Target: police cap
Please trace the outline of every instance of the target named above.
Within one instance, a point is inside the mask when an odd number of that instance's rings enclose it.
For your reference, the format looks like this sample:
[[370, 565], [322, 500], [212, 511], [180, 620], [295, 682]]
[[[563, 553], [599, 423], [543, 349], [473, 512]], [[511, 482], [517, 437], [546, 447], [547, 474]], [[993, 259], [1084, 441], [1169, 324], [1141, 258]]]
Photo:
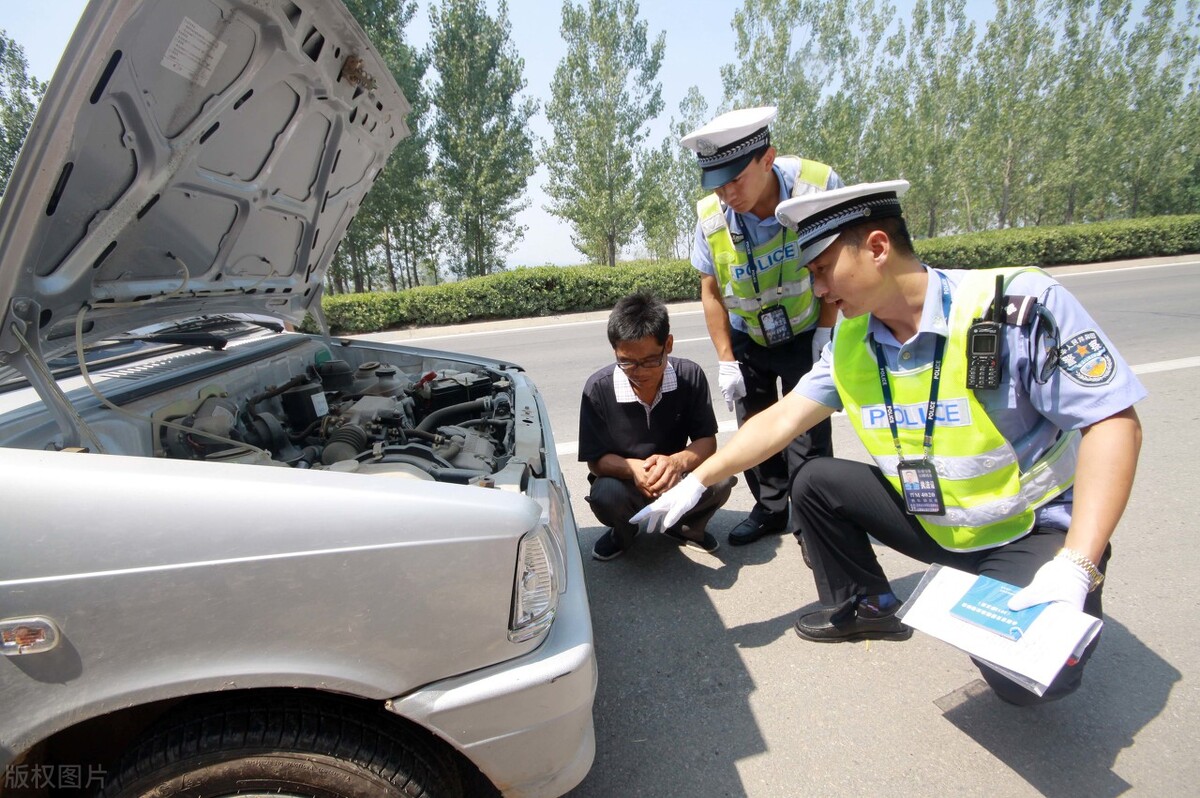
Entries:
[[905, 179], [882, 182], [859, 184], [837, 189], [809, 194], [783, 201], [776, 207], [776, 217], [780, 224], [797, 233], [797, 239], [801, 248], [800, 265], [807, 265], [830, 245], [844, 229], [864, 221], [902, 216], [902, 211], [899, 199], [911, 186]]
[[715, 189], [735, 179], [745, 168], [757, 152], [770, 144], [768, 127], [778, 114], [774, 105], [736, 110], [722, 114], [683, 137], [680, 142], [685, 147], [697, 153], [698, 162], [702, 172], [701, 184], [704, 189]]

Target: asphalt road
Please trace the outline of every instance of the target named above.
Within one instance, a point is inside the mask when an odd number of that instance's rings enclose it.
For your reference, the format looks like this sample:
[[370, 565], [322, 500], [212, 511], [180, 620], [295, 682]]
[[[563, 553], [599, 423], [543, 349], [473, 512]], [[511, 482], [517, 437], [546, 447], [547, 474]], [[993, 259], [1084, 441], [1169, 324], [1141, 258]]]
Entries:
[[[601, 313], [389, 333], [375, 337], [509, 359], [527, 367], [546, 398], [580, 529], [601, 674], [595, 708], [597, 747], [595, 765], [571, 798], [626, 796], [828, 796], [835, 795], [1046, 796], [1197, 795], [1200, 764], [1187, 740], [1200, 737], [1200, 699], [1194, 679], [1200, 659], [1195, 623], [1199, 603], [1192, 582], [1200, 566], [1196, 547], [1195, 452], [1200, 451], [1200, 256], [1052, 269], [1084, 303], [1151, 392], [1138, 408], [1144, 427], [1144, 444], [1134, 493], [1116, 538], [1106, 586], [1104, 639], [1079, 692], [1053, 705], [1021, 710], [1001, 703], [986, 690], [965, 654], [920, 633], [905, 643], [809, 644], [790, 630], [798, 609], [816, 602], [816, 591], [792, 538], [774, 537], [740, 549], [724, 545], [725, 535], [753, 503], [743, 483], [709, 527], [724, 544], [714, 556], [683, 550], [657, 535], [642, 540], [624, 557], [603, 563], [586, 558], [602, 530], [585, 504], [585, 467], [574, 460], [580, 386], [591, 371], [612, 361]], [[703, 364], [715, 389], [717, 369], [698, 303], [671, 305], [675, 353]], [[911, 593], [925, 566], [886, 551], [880, 558], [901, 597]], [[840, 456], [865, 457], [844, 418], [835, 417], [835, 448]], [[718, 400], [718, 419], [732, 430], [732, 416]]]

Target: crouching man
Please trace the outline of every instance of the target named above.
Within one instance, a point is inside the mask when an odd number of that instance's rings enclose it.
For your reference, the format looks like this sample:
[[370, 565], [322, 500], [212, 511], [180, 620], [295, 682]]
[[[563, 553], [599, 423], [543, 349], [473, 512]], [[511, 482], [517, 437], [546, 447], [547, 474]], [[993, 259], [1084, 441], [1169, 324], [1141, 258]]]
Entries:
[[[619, 300], [609, 317], [607, 333], [617, 362], [594, 373], [584, 385], [580, 412], [579, 459], [588, 463], [591, 489], [587, 499], [598, 520], [609, 528], [594, 545], [593, 558], [610, 561], [627, 550], [639, 528], [627, 519], [675, 485], [715, 452], [717, 426], [705, 373], [695, 362], [670, 356], [673, 343], [666, 306], [652, 297], [637, 293]], [[678, 543], [710, 553], [719, 548], [716, 539], [706, 531], [707, 523], [728, 498], [737, 478], [729, 476], [700, 491], [692, 507], [662, 531]]]
[[[1110, 539], [1128, 501], [1140, 448], [1141, 428], [1133, 407], [1147, 392], [1081, 304], [1047, 274], [1034, 268], [970, 271], [929, 269], [914, 254], [898, 201], [907, 181], [851, 186], [781, 203], [776, 216], [796, 234], [817, 295], [834, 304], [844, 316], [817, 365], [782, 402], [746, 422], [729, 444], [635, 518], [670, 524], [705, 488], [783, 448], [796, 436], [841, 407], [874, 461], [873, 465], [823, 457], [807, 464], [792, 485], [792, 503], [801, 520], [822, 609], [799, 616], [794, 627], [800, 637], [815, 642], [908, 638], [912, 632], [895, 616], [900, 604], [877, 560], [870, 538], [922, 562], [943, 564], [1022, 587], [1008, 605], [1014, 610], [1046, 602], [1062, 602], [1099, 618]], [[1041, 699], [984, 663], [975, 662], [998, 697], [1016, 705], [1056, 699], [1076, 690], [1098, 637], [1076, 663], [1067, 663]], [[992, 312], [998, 276], [1002, 282], [999, 310]]]

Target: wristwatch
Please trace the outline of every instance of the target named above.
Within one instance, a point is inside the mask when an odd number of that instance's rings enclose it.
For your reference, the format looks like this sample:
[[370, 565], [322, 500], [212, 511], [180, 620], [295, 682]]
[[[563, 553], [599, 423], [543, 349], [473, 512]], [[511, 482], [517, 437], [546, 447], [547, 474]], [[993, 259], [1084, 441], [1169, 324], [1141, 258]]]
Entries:
[[1089, 578], [1088, 592], [1094, 591], [1104, 580], [1104, 576], [1090, 559], [1079, 552], [1069, 548], [1063, 547], [1057, 552], [1056, 557], [1065, 559], [1082, 568]]

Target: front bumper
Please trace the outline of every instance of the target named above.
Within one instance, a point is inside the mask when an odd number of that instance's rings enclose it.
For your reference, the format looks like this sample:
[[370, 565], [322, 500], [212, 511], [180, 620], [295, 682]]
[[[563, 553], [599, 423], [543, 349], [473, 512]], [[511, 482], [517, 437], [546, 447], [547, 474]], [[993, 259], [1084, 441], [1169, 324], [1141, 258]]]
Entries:
[[569, 588], [560, 598], [555, 620], [540, 647], [527, 655], [470, 673], [438, 682], [387, 702], [387, 709], [430, 729], [455, 746], [491, 780], [506, 798], [557, 798], [576, 786], [591, 768], [595, 747], [592, 707], [598, 680], [588, 601], [575, 526], [572, 522], [566, 532], [569, 540], [566, 555]]

